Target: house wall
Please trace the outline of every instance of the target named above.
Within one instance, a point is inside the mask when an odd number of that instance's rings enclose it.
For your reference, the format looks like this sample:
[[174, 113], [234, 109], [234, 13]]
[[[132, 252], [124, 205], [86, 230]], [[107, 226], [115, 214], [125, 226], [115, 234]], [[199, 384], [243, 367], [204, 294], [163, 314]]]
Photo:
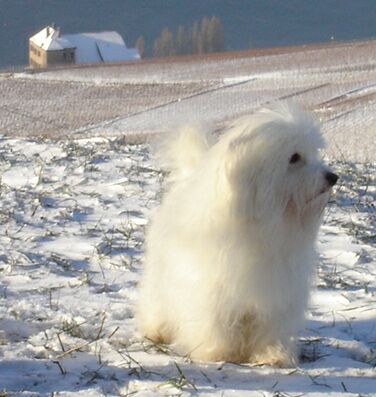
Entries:
[[62, 65], [67, 64], [74, 64], [75, 62], [75, 50], [73, 49], [63, 49], [65, 50], [53, 51], [47, 51], [46, 54], [47, 55], [46, 62], [46, 66]]
[[30, 67], [35, 68], [41, 68], [46, 67], [46, 51], [36, 45], [30, 41], [29, 44], [29, 63]]
[[73, 64], [75, 63], [75, 49], [66, 49], [54, 51], [47, 51], [37, 46], [33, 43], [29, 41], [29, 63], [30, 67], [35, 68], [44, 68], [56, 65]]

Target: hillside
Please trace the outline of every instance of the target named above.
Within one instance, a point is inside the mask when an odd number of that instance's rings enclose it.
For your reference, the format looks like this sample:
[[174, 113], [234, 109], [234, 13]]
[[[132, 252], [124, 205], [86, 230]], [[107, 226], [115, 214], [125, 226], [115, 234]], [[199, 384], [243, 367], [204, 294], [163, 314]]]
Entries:
[[[328, 138], [330, 155], [338, 159], [338, 147], [344, 147], [351, 141], [352, 151], [340, 154], [353, 160], [364, 161], [374, 158], [375, 154], [367, 143], [372, 137], [375, 120], [376, 78], [376, 61], [373, 55], [376, 51], [376, 40], [326, 45], [286, 47], [275, 50], [258, 50], [202, 57], [187, 57], [147, 61], [140, 63], [52, 70], [40, 73], [0, 75], [0, 88], [3, 95], [0, 99], [0, 122], [3, 134], [14, 136], [47, 136], [53, 138], [68, 136], [108, 136], [128, 134], [140, 135], [168, 130], [179, 124], [194, 120], [219, 126], [232, 119], [274, 100], [287, 98], [296, 101], [316, 113], [318, 118], [323, 124], [324, 134]], [[361, 135], [363, 139], [358, 139], [354, 131]]]

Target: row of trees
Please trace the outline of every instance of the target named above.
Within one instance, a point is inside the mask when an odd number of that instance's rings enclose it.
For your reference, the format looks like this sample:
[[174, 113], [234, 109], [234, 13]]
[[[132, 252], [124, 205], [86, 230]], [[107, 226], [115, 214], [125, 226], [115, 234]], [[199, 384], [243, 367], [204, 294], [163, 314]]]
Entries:
[[[224, 30], [223, 25], [218, 17], [213, 16], [212, 18], [205, 17], [200, 21], [196, 22], [188, 29], [181, 25], [178, 28], [175, 34], [166, 27], [162, 30], [158, 38], [154, 41], [153, 50], [153, 56], [158, 57], [176, 55], [195, 54], [199, 54], [224, 51]], [[145, 43], [143, 37], [137, 39], [135, 46], [139, 49], [140, 55], [144, 54]]]

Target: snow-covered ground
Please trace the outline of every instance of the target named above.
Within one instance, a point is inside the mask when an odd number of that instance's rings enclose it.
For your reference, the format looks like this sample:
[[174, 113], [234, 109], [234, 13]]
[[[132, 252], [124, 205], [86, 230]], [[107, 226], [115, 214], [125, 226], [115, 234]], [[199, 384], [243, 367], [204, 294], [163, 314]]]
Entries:
[[135, 327], [132, 310], [137, 298], [137, 284], [142, 266], [144, 229], [151, 210], [159, 200], [162, 175], [151, 163], [147, 145], [127, 145], [124, 139], [96, 139], [63, 142], [11, 139], [2, 139], [0, 143], [1, 171], [0, 220], [1, 224], [0, 265], [1, 284], [0, 293], [0, 395], [11, 396], [123, 396], [194, 395], [233, 396], [266, 395], [316, 395], [330, 393], [376, 394], [376, 257], [375, 164], [353, 164], [336, 162], [333, 166], [341, 176], [341, 182], [328, 208], [319, 241], [320, 259], [316, 285], [306, 323], [299, 342], [302, 349], [302, 358], [298, 368], [286, 369], [217, 363], [193, 363], [175, 355], [167, 346], [156, 346], [139, 340]]
[[[370, 56], [365, 50], [362, 56], [345, 55], [348, 69], [331, 73], [341, 80], [339, 84], [327, 81], [331, 63], [322, 60], [322, 71], [314, 54], [299, 54], [299, 73], [278, 72], [277, 67], [261, 77], [243, 71], [250, 65], [242, 59], [221, 66], [221, 70], [229, 70], [220, 79], [225, 89], [216, 90], [216, 83], [205, 81], [205, 93], [198, 94], [191, 84], [185, 100], [178, 101], [181, 85], [172, 97], [163, 97], [159, 106], [157, 98], [146, 98], [153, 108], [145, 112], [140, 99], [140, 113], [129, 118], [109, 119], [108, 127], [118, 122], [115, 128], [103, 129], [97, 138], [89, 135], [83, 139], [58, 139], [22, 138], [22, 122], [18, 127], [18, 137], [2, 136], [0, 145], [0, 396], [138, 396], [263, 396], [376, 395], [376, 154], [375, 133], [376, 73]], [[303, 104], [315, 111], [323, 121], [323, 131], [330, 145], [324, 155], [341, 178], [326, 212], [318, 246], [320, 255], [314, 288], [305, 326], [300, 335], [301, 359], [297, 368], [282, 369], [260, 366], [192, 362], [175, 354], [170, 347], [142, 341], [135, 328], [133, 310], [138, 297], [137, 286], [142, 268], [144, 231], [152, 211], [160, 200], [163, 175], [151, 160], [148, 143], [128, 144], [132, 131], [159, 131], [156, 122], [208, 112], [206, 121], [220, 125], [237, 114], [255, 108], [259, 102], [289, 95], [289, 88], [307, 90], [307, 77], [318, 80], [311, 83], [320, 91], [305, 91]], [[40, 115], [43, 105], [18, 115], [8, 112], [19, 108], [17, 96], [21, 104], [36, 103], [35, 98], [22, 96], [22, 87], [28, 87], [26, 79], [12, 76], [0, 82], [10, 90], [17, 86], [17, 94], [6, 92], [0, 102], [0, 116], [14, 114], [8, 124], [0, 122], [0, 133], [6, 134], [11, 122]], [[68, 83], [68, 97], [62, 92], [61, 104], [88, 83], [86, 94], [98, 83], [94, 67], [79, 87]], [[112, 86], [106, 95], [115, 103], [123, 89]], [[77, 117], [94, 111], [88, 101], [77, 110]], [[213, 74], [205, 66], [191, 65], [193, 76], [199, 72]], [[171, 78], [184, 75], [180, 64], [170, 69]], [[261, 100], [249, 101], [249, 84], [253, 84], [252, 93], [259, 92]], [[55, 95], [62, 86], [57, 85], [48, 101], [57, 104]], [[44, 74], [30, 78], [31, 84], [47, 78]], [[81, 69], [76, 72], [63, 71], [62, 77], [83, 73]], [[137, 98], [143, 98], [143, 87], [137, 85]], [[210, 94], [216, 107], [210, 114]], [[137, 71], [132, 69], [127, 78], [133, 78]], [[233, 98], [238, 98], [234, 106], [228, 106]], [[307, 69], [310, 65], [315, 68], [315, 74]], [[291, 69], [295, 63], [284, 63]], [[104, 80], [107, 72], [100, 70]], [[53, 78], [47, 84], [57, 84]]]

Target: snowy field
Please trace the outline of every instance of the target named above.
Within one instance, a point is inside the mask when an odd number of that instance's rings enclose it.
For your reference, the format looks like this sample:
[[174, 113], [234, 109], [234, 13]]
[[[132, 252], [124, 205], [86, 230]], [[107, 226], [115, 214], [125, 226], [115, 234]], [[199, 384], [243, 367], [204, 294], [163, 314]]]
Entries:
[[[265, 396], [376, 395], [376, 93], [375, 41], [257, 56], [189, 61], [186, 65], [178, 61], [114, 67], [64, 70], [31, 75], [9, 75], [0, 77], [0, 126], [2, 137], [0, 141], [0, 396], [89, 396], [208, 396], [227, 397]], [[305, 326], [299, 337], [300, 361], [296, 368], [282, 369], [260, 366], [192, 362], [175, 354], [168, 346], [156, 345], [141, 340], [135, 328], [133, 312], [138, 295], [137, 286], [142, 268], [144, 232], [152, 211], [160, 200], [163, 175], [150, 158], [149, 145], [142, 140], [143, 135], [162, 131], [182, 121], [194, 119], [220, 126], [240, 114], [253, 111], [260, 104], [283, 97], [291, 97], [316, 113], [322, 121], [328, 148], [323, 154], [341, 178], [326, 211], [318, 245], [320, 255], [314, 288]], [[136, 134], [140, 144], [130, 144]], [[56, 127], [58, 121], [67, 125]]]

